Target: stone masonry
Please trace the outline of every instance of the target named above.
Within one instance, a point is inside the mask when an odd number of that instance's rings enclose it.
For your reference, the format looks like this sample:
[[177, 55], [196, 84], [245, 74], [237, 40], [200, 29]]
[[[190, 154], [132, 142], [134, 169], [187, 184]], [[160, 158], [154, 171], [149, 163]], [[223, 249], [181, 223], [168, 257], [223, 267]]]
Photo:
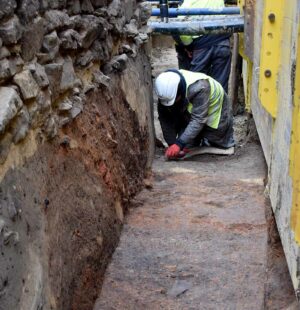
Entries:
[[[126, 67], [129, 58], [135, 58], [140, 47], [148, 40], [148, 30], [146, 23], [150, 13], [148, 3], [135, 4], [142, 1], [92, 0], [75, 1], [63, 0], [52, 1], [26, 0], [19, 1], [13, 0], [0, 0], [0, 131], [1, 135], [0, 154], [0, 164], [4, 163], [8, 155], [11, 145], [21, 142], [31, 129], [38, 128], [46, 138], [53, 138], [60, 127], [66, 125], [79, 115], [84, 107], [86, 93], [97, 86], [97, 83], [105, 83], [108, 78], [104, 75], [113, 72], [122, 72]], [[81, 78], [83, 74], [92, 67], [93, 72], [90, 76], [101, 76], [96, 82], [92, 79]], [[47, 126], [50, 118], [54, 120], [51, 126]]]
[[124, 212], [137, 192], [142, 188], [153, 156], [152, 86], [147, 23], [152, 6], [139, 0], [0, 0], [0, 310], [30, 309], [35, 310], [91, 310], [100, 292], [105, 269], [118, 242], [124, 218]]

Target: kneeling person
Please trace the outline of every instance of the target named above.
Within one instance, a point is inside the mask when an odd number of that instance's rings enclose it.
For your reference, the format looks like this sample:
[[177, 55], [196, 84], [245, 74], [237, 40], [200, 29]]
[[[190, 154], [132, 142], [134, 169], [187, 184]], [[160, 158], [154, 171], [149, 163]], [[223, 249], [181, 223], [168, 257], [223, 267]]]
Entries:
[[158, 110], [159, 118], [164, 138], [169, 146], [165, 154], [167, 158], [176, 158], [189, 147], [195, 147], [205, 145], [226, 149], [234, 146], [233, 131], [233, 119], [229, 100], [227, 95], [220, 83], [208, 76], [202, 73], [198, 73], [185, 70], [169, 70], [162, 73], [156, 78], [154, 87], [158, 98]]

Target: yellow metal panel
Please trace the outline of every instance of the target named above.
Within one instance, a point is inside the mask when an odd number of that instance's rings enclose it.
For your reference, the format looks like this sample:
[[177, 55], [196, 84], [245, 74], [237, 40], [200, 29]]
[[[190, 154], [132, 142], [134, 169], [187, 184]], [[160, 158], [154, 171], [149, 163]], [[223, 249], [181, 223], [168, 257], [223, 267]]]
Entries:
[[283, 25], [285, 8], [291, 4], [284, 0], [265, 0], [265, 5], [263, 22], [261, 50], [260, 67], [259, 92], [260, 99], [263, 106], [271, 115], [274, 118], [276, 118], [278, 101], [278, 78], [281, 62], [281, 43], [283, 35]]
[[[244, 86], [245, 91], [244, 96], [245, 94], [245, 110], [250, 113], [251, 111], [251, 95], [252, 81], [252, 77], [253, 69], [252, 71], [253, 66], [252, 62], [247, 56], [245, 53], [244, 44], [244, 35], [243, 33], [239, 33], [239, 53], [243, 58], [246, 61], [247, 65], [246, 79], [244, 82], [245, 88]], [[238, 0], [238, 4], [241, 9], [241, 13], [243, 13], [243, 9], [245, 6], [245, 0]]]
[[296, 69], [295, 85], [294, 102], [293, 118], [292, 139], [290, 157], [290, 172], [293, 182], [293, 197], [291, 219], [291, 225], [295, 235], [296, 242], [300, 245], [300, 27], [299, 25], [298, 38], [297, 60]]

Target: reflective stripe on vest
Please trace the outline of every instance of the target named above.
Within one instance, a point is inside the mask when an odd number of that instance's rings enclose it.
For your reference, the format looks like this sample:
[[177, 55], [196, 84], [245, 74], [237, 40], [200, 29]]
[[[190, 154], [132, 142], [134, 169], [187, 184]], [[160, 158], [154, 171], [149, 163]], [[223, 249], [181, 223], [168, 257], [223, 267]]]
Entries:
[[[212, 9], [216, 8], [221, 8], [225, 7], [224, 0], [184, 0], [183, 4], [179, 7], [182, 8], [210, 8]], [[181, 42], [186, 46], [191, 44], [195, 38], [200, 37], [198, 36], [180, 36]], [[195, 19], [195, 18], [199, 19], [199, 16], [190, 16], [190, 19]], [[186, 16], [184, 17], [180, 17], [182, 18], [186, 18]]]
[[[224, 91], [220, 83], [208, 76], [202, 73], [192, 72], [185, 70], [179, 70], [185, 79], [187, 87], [185, 88], [187, 93], [189, 86], [199, 80], [204, 80], [202, 79], [208, 80], [211, 89], [210, 93], [209, 102], [208, 116], [207, 125], [213, 129], [217, 129], [218, 127], [221, 115], [222, 107], [224, 96]], [[190, 114], [194, 105], [190, 102], [187, 109]]]

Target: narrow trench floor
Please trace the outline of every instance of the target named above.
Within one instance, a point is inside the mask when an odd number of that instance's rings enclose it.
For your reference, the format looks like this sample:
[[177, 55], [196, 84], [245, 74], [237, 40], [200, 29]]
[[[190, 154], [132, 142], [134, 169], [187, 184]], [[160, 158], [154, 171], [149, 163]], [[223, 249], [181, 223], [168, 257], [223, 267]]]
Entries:
[[[153, 165], [152, 185], [143, 191], [137, 196], [128, 212], [121, 239], [106, 273], [101, 294], [96, 303], [94, 310], [188, 309], [211, 310], [257, 310], [261, 309], [276, 310], [296, 310], [294, 294], [285, 259], [268, 203], [264, 196], [266, 168], [261, 146], [247, 135], [247, 117], [241, 116], [235, 119], [235, 135], [237, 146], [235, 155], [227, 157], [220, 156], [202, 155], [187, 161], [176, 162], [164, 161], [163, 150], [158, 150]], [[177, 65], [176, 54], [173, 48], [158, 48], [152, 50], [153, 76], [166, 69]], [[155, 110], [155, 124], [157, 137], [162, 140], [162, 135]]]
[[[266, 205], [264, 194], [265, 162], [260, 146], [254, 143], [249, 143], [232, 157], [200, 156], [190, 161], [178, 162], [165, 162], [162, 153], [157, 154], [153, 167], [153, 186], [141, 192], [136, 198], [128, 214], [119, 246], [114, 254], [112, 261], [107, 271], [101, 295], [94, 309], [243, 309], [288, 309], [293, 300], [293, 293], [284, 259], [276, 272], [271, 275], [273, 281], [270, 285], [268, 268], [270, 252], [268, 248], [268, 227], [265, 215]], [[277, 251], [275, 256], [283, 258], [283, 254]]]

